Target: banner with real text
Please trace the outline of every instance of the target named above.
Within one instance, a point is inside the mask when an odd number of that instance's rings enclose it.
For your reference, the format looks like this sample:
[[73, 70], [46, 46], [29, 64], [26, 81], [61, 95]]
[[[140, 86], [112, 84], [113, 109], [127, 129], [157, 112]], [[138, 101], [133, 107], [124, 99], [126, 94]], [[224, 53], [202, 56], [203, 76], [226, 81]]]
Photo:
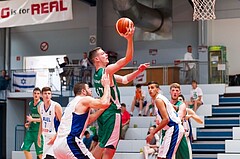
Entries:
[[72, 0], [12, 0], [8, 1], [0, 1], [0, 28], [16, 27], [17, 26], [31, 25], [47, 23], [54, 22], [70, 20], [73, 18], [72, 13]]

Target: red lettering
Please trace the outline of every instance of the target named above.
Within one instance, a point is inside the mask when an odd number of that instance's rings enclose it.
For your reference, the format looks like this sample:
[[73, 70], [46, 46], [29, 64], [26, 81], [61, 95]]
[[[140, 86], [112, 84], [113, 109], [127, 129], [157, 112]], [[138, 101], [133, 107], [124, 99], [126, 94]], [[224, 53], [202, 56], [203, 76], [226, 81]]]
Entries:
[[7, 18], [10, 16], [10, 8], [3, 8], [1, 11], [1, 18], [4, 18], [2, 19]]
[[42, 14], [47, 13], [49, 13], [49, 7], [48, 3], [41, 3], [41, 12]]
[[52, 12], [55, 10], [57, 12], [61, 11], [65, 11], [68, 10], [67, 6], [64, 6], [64, 4], [63, 0], [59, 0], [61, 1], [55, 1], [47, 2], [39, 4], [32, 4], [31, 7], [31, 13], [32, 15], [37, 14], [44, 14]]
[[57, 1], [54, 1], [50, 2], [50, 12], [53, 12], [54, 8], [55, 8], [56, 11], [59, 11], [58, 2]]
[[36, 14], [40, 14], [40, 4], [32, 4], [31, 7], [31, 14], [34, 15], [35, 13], [36, 10]]
[[60, 0], [60, 11], [66, 11], [67, 9], [67, 7], [64, 7], [63, 4], [63, 0]]

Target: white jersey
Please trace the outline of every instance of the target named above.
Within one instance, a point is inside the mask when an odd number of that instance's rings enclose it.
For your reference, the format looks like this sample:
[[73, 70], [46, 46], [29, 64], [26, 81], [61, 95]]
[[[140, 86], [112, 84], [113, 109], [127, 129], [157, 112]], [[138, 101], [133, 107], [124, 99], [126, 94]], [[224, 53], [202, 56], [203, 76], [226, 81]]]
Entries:
[[[160, 99], [163, 100], [164, 104], [165, 102], [167, 112], [170, 120], [170, 122], [162, 129], [165, 130], [170, 129], [168, 128], [174, 125], [182, 123], [181, 122], [180, 118], [179, 118], [177, 113], [173, 107], [173, 106], [168, 99], [164, 96], [160, 94], [158, 94], [156, 98], [156, 99]], [[157, 113], [157, 118], [158, 118], [160, 122], [162, 119], [161, 115], [157, 107], [156, 106], [155, 102], [154, 100], [156, 115]]]
[[73, 159], [82, 158], [95, 159], [93, 156], [86, 147], [81, 139], [80, 139], [85, 131], [88, 122], [89, 112], [87, 112], [83, 114], [77, 114], [75, 113], [75, 109], [80, 100], [84, 97], [76, 96], [67, 106], [61, 119], [61, 122], [58, 130], [58, 134], [53, 146], [53, 150], [56, 158], [59, 159]]
[[55, 116], [56, 118], [55, 113], [55, 107], [56, 105], [60, 105], [60, 104], [56, 102], [51, 100], [51, 103], [48, 109], [46, 111], [44, 107], [44, 102], [42, 102], [41, 106], [40, 104], [40, 109], [42, 124], [42, 134], [45, 135], [51, 135], [49, 136], [56, 134], [57, 126], [58, 126]]
[[[74, 131], [71, 126], [75, 124], [74, 128], [77, 129], [78, 129], [79, 132], [77, 133], [81, 133], [77, 137], [81, 138], [83, 134], [84, 133], [87, 126], [87, 121], [89, 113], [88, 112], [84, 114], [80, 115], [74, 114], [75, 108], [78, 103], [82, 98], [83, 97], [77, 96], [68, 104], [68, 105], [64, 111], [61, 121], [58, 131], [58, 137], [66, 137], [72, 132], [70, 131]], [[78, 118], [78, 122], [81, 121], [81, 124], [77, 123], [76, 118]]]

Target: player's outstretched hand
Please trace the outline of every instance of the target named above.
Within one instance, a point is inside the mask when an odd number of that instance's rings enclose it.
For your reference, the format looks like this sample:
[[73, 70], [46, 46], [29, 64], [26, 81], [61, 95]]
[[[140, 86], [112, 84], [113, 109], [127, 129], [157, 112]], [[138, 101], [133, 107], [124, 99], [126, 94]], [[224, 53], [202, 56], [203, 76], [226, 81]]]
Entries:
[[135, 28], [133, 23], [129, 23], [129, 26], [125, 29], [127, 29], [127, 32], [125, 34], [121, 33], [120, 32], [120, 36], [121, 36], [127, 39], [128, 40], [133, 39], [134, 31], [135, 33]]
[[104, 87], [107, 86], [111, 85], [110, 84], [109, 75], [110, 74], [104, 73], [102, 77], [101, 82]]
[[149, 64], [151, 63], [143, 63], [145, 64], [141, 64], [138, 68], [138, 70], [142, 72], [151, 65]]

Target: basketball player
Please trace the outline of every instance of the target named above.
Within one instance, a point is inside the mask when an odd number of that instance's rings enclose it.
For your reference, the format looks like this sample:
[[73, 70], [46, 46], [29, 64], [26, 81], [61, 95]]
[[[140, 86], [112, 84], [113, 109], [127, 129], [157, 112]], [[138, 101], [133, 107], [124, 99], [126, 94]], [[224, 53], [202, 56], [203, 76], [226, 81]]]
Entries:
[[[170, 86], [170, 90], [171, 98], [170, 102], [172, 103], [175, 109], [178, 114], [178, 115], [181, 120], [182, 125], [185, 125], [186, 121], [185, 117], [186, 117], [187, 114], [186, 105], [184, 102], [178, 100], [178, 98], [181, 93], [180, 85], [177, 83], [172, 83]], [[190, 159], [190, 154], [188, 145], [185, 134], [184, 133], [183, 138], [182, 138], [176, 153], [176, 159]], [[187, 131], [186, 129], [185, 132]]]
[[[203, 120], [191, 109], [190, 108], [186, 108], [187, 112], [186, 117], [185, 115], [185, 120], [184, 124], [185, 134], [188, 146], [190, 159], [192, 159], [192, 150], [191, 143], [193, 139], [192, 133], [192, 129], [191, 125], [190, 118], [194, 119], [197, 123], [202, 124], [203, 124]], [[184, 97], [181, 93], [178, 97], [178, 100], [181, 101], [185, 103]], [[178, 156], [178, 152], [181, 152], [181, 150], [177, 150], [177, 155], [175, 156]], [[181, 143], [179, 146], [180, 147]]]
[[156, 133], [161, 130], [166, 130], [165, 135], [162, 141], [163, 141], [160, 145], [158, 155], [158, 159], [170, 159], [174, 156], [180, 142], [182, 138], [184, 131], [183, 127], [181, 124], [180, 118], [177, 115], [177, 114], [169, 100], [164, 96], [159, 93], [159, 86], [157, 82], [152, 81], [148, 83], [148, 88], [149, 94], [154, 102], [155, 108], [157, 115], [157, 119], [159, 120], [159, 124], [156, 129], [149, 134], [146, 139], [148, 143], [149, 142], [150, 142]]
[[91, 63], [95, 66], [96, 71], [94, 75], [94, 84], [98, 95], [101, 96], [103, 95], [103, 87], [100, 81], [104, 73], [108, 73], [110, 78], [111, 98], [111, 104], [108, 109], [106, 109], [103, 113], [98, 119], [99, 131], [98, 130], [99, 138], [99, 145], [93, 150], [93, 154], [96, 159], [112, 159], [115, 153], [118, 142], [119, 142], [121, 126], [121, 111], [120, 96], [118, 88], [116, 83], [121, 83], [126, 84], [134, 79], [138, 75], [150, 65], [148, 63], [140, 65], [138, 69], [132, 73], [124, 76], [116, 75], [114, 74], [120, 69], [125, 66], [132, 60], [133, 54], [133, 40], [134, 26], [129, 26], [127, 34], [123, 35], [128, 41], [127, 47], [126, 56], [117, 61], [115, 64], [108, 65], [109, 61], [108, 56], [100, 47], [98, 47], [90, 51], [89, 55], [89, 59]]
[[[40, 89], [36, 87], [33, 91], [33, 99], [30, 103], [29, 101], [29, 107], [30, 113], [27, 117], [27, 122], [25, 123], [25, 127], [27, 128], [23, 144], [21, 148], [24, 152], [26, 159], [32, 159], [32, 154], [30, 153], [30, 149], [33, 143], [34, 143], [35, 147], [35, 150], [38, 157], [40, 159], [42, 158], [43, 148], [43, 141], [39, 147], [38, 144], [38, 136], [40, 121], [40, 116], [38, 112], [38, 108], [39, 106], [42, 102], [40, 99], [41, 91]], [[42, 136], [41, 137], [42, 139]]]
[[38, 144], [40, 144], [40, 133], [41, 135], [42, 133], [44, 142], [43, 147], [43, 159], [54, 159], [55, 157], [53, 151], [53, 144], [56, 138], [57, 134], [57, 129], [62, 116], [62, 109], [59, 103], [55, 102], [56, 101], [51, 100], [52, 96], [51, 88], [49, 87], [43, 87], [42, 90], [42, 94], [43, 102], [40, 106], [39, 109], [39, 113], [41, 117], [38, 141]]
[[[91, 90], [87, 84], [83, 83], [77, 83], [74, 87], [74, 91], [75, 97], [68, 105], [65, 110], [58, 130], [58, 134], [54, 144], [54, 152], [57, 159], [95, 159], [91, 153], [88, 150], [81, 139], [84, 134], [87, 125], [96, 120], [96, 119], [110, 104], [110, 95], [109, 78], [104, 74], [101, 82], [104, 87], [104, 92], [103, 96], [99, 99], [91, 98], [92, 94]], [[104, 108], [99, 110], [93, 114], [89, 115], [91, 108]]]

